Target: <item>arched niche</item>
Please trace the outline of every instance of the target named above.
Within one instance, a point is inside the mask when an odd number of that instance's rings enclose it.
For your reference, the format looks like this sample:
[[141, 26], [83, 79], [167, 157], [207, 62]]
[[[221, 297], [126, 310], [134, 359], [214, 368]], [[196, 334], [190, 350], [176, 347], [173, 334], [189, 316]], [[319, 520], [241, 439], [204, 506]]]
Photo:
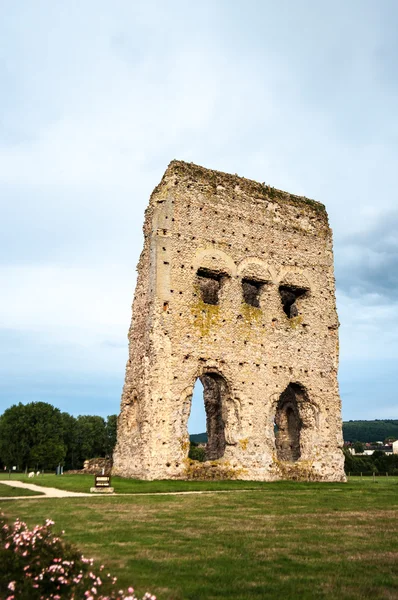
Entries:
[[292, 462], [299, 460], [301, 456], [301, 438], [303, 425], [302, 413], [305, 412], [305, 405], [309, 404], [308, 396], [304, 387], [298, 383], [290, 383], [280, 395], [276, 405], [275, 416], [275, 447], [278, 460]]
[[279, 285], [290, 285], [303, 288], [310, 289], [311, 287], [311, 281], [307, 274], [301, 270], [300, 270], [295, 267], [290, 268], [284, 267], [278, 276]]
[[[227, 403], [230, 398], [230, 391], [229, 386], [226, 380], [220, 373], [213, 371], [207, 371], [202, 373], [198, 378], [203, 386], [203, 399], [206, 416], [206, 424], [207, 442], [205, 452], [205, 460], [216, 460], [222, 458], [224, 454], [226, 445], [226, 432], [225, 434], [226, 423]], [[192, 403], [192, 394], [188, 397]], [[194, 387], [197, 380], [195, 380]]]
[[195, 271], [202, 269], [217, 272], [225, 273], [227, 276], [232, 277], [236, 275], [236, 265], [232, 258], [228, 254], [221, 250], [209, 247], [211, 248], [201, 248], [196, 251], [193, 264]]
[[244, 258], [237, 266], [237, 273], [241, 278], [247, 277], [251, 277], [263, 280], [264, 281], [271, 281], [273, 278], [269, 268], [267, 264], [263, 259], [253, 256], [249, 256]]

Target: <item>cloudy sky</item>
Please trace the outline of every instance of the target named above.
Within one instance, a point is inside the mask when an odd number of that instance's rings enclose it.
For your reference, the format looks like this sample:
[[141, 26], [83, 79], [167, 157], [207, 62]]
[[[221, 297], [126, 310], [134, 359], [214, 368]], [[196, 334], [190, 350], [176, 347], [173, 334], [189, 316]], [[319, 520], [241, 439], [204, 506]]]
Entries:
[[175, 0], [67, 0], [0, 0], [0, 412], [15, 402], [43, 400], [75, 414], [110, 414], [118, 411], [127, 353], [127, 336], [135, 279], [135, 269], [141, 248], [143, 215], [150, 193], [173, 157], [234, 173], [322, 201], [327, 207], [334, 235], [341, 346], [340, 381], [344, 418], [398, 418], [396, 375], [398, 354], [398, 188], [396, 182], [398, 150], [398, 3], [394, 0], [277, 0], [203, 0], [199, 3]]

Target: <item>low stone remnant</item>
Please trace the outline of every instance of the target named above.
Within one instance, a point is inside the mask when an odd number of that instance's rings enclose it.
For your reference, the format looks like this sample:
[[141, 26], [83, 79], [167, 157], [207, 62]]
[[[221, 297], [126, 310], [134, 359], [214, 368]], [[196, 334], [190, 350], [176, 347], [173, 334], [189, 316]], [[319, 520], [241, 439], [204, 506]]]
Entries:
[[102, 474], [109, 475], [111, 471], [112, 467], [112, 460], [108, 458], [103, 458], [94, 458], [84, 461], [83, 468], [83, 473], [88, 474]]
[[[144, 223], [144, 247], [138, 265], [138, 277], [129, 336], [130, 348], [118, 425], [118, 435], [113, 464], [113, 474], [143, 479], [186, 478], [235, 478], [253, 480], [302, 479], [328, 481], [345, 481], [343, 465], [341, 407], [337, 380], [338, 358], [338, 321], [335, 304], [332, 240], [325, 207], [317, 202], [290, 194], [253, 181], [174, 160], [152, 194]], [[199, 463], [188, 458], [189, 442], [187, 427], [194, 384], [198, 378], [203, 383], [207, 426], [206, 461]]]

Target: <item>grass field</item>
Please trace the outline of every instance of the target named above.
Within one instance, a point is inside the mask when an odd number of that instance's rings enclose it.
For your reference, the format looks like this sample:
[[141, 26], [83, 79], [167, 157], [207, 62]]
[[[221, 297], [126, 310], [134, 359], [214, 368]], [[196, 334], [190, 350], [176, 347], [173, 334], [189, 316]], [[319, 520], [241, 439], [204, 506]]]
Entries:
[[[151, 590], [161, 600], [253, 599], [274, 598], [295, 599], [398, 599], [398, 479], [391, 477], [376, 479], [353, 479], [347, 484], [328, 484], [281, 482], [264, 484], [249, 492], [240, 491], [236, 481], [228, 483], [237, 493], [227, 493], [179, 496], [125, 496], [34, 500], [5, 502], [1, 507], [10, 518], [21, 517], [31, 525], [52, 518], [56, 523], [56, 528], [65, 530], [67, 539], [73, 542], [88, 556], [93, 556], [118, 577], [121, 588], [131, 584], [140, 592]], [[174, 491], [176, 482], [156, 482], [163, 485], [162, 491]], [[135, 487], [138, 482], [126, 482]]]
[[[257, 489], [262, 489], [268, 484], [261, 482], [231, 481], [214, 481], [210, 482], [200, 481], [145, 481], [112, 477], [112, 485], [115, 489], [115, 493], [145, 493], [191, 491], [205, 491], [209, 490], [216, 491], [220, 490]], [[89, 492], [94, 483], [94, 475], [84, 475], [78, 474], [57, 476], [52, 474], [46, 474], [31, 478], [23, 474], [11, 474], [11, 479], [13, 479], [47, 487], [55, 487], [69, 491], [84, 492]], [[0, 474], [0, 479], [8, 479], [9, 474]]]
[[34, 496], [41, 495], [40, 493], [25, 489], [24, 489], [13, 487], [6, 485], [0, 485], [0, 498], [8, 497], [27, 496]]

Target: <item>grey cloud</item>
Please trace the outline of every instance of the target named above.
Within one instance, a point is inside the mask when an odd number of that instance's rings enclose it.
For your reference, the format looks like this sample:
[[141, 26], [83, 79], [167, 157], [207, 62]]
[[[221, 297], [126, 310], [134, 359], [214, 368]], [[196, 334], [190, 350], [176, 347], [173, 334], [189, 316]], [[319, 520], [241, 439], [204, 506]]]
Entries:
[[[398, 6], [394, 0], [336, 0], [333, 4], [306, 0], [296, 4], [290, 0], [203, 0], [199, 7], [179, 0], [135, 2], [120, 0], [116, 8], [104, 0], [36, 2], [23, 1], [0, 6], [0, 137], [1, 265], [13, 265], [16, 275], [21, 265], [81, 266], [95, 270], [104, 287], [95, 284], [96, 297], [105, 296], [111, 283], [103, 262], [122, 266], [120, 280], [134, 281], [134, 269], [141, 249], [143, 212], [150, 194], [171, 158], [179, 158], [248, 177], [325, 202], [335, 234], [336, 269], [344, 355], [359, 355], [366, 346], [371, 360], [383, 351], [391, 357], [398, 347], [396, 337], [386, 339], [386, 324], [394, 313], [387, 303], [396, 300], [398, 264], [396, 238], [398, 219], [394, 206], [396, 151], [397, 29]], [[115, 372], [114, 396], [119, 397], [127, 351], [98, 320], [98, 337], [86, 348], [76, 337], [76, 345], [47, 339], [44, 332], [24, 338], [12, 332], [0, 333], [1, 373], [8, 382], [2, 396], [9, 399], [13, 387], [21, 395], [30, 391], [33, 377], [38, 398], [42, 394], [36, 372], [46, 372], [47, 399], [58, 390], [79, 397], [79, 384], [74, 391], [66, 385], [71, 373], [85, 371], [93, 386], [92, 411], [97, 412], [95, 384], [101, 371]], [[84, 314], [93, 294], [82, 297], [81, 279], [67, 279], [82, 307], [70, 316], [72, 321]], [[363, 233], [350, 234], [350, 228], [365, 229], [361, 214], [374, 206], [376, 214], [385, 214]], [[353, 417], [360, 414], [361, 388], [349, 387], [351, 369], [347, 369], [341, 385], [359, 399]], [[32, 370], [19, 391], [15, 376], [22, 367]], [[115, 277], [114, 283], [130, 304], [132, 295]], [[128, 318], [119, 335], [124, 339], [128, 326]], [[362, 314], [358, 316], [357, 301], [362, 303]], [[32, 316], [32, 327], [40, 328]], [[376, 380], [384, 378], [382, 368]]]
[[351, 295], [357, 295], [365, 293], [378, 295], [396, 302], [398, 293], [398, 211], [390, 211], [377, 218], [371, 228], [344, 238], [335, 246], [336, 266], [336, 279], [338, 288]]

